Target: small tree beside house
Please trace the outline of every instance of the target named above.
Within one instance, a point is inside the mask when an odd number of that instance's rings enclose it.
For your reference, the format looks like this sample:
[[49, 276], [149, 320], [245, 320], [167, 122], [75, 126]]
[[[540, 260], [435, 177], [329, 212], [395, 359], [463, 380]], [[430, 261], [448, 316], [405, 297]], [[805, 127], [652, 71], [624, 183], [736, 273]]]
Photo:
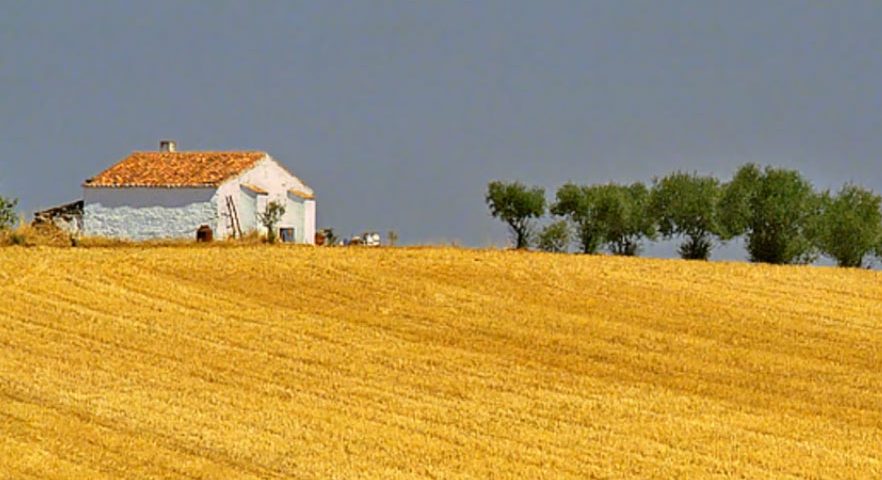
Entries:
[[285, 213], [285, 207], [280, 203], [276, 201], [272, 201], [267, 204], [264, 212], [258, 214], [260, 222], [267, 230], [267, 239], [268, 243], [275, 243], [276, 237], [275, 227]]

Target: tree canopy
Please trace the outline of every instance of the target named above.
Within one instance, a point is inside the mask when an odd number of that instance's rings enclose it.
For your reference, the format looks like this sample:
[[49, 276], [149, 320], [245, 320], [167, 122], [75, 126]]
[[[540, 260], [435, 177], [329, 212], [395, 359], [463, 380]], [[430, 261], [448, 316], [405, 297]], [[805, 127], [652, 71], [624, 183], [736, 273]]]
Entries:
[[654, 239], [656, 235], [656, 224], [649, 211], [649, 191], [643, 183], [638, 182], [627, 186], [610, 183], [597, 187], [595, 200], [597, 205], [598, 222], [602, 229], [604, 242], [608, 250], [617, 255], [633, 256], [639, 254], [643, 238]]
[[602, 245], [616, 255], [636, 255], [640, 250], [642, 238], [655, 238], [655, 222], [649, 211], [649, 191], [643, 183], [637, 183], [627, 186], [612, 183], [600, 185], [591, 185], [581, 186], [568, 182], [557, 190], [555, 203], [551, 206], [551, 214], [564, 217], [572, 223], [583, 253], [595, 253]]
[[528, 187], [519, 182], [511, 182], [493, 181], [488, 184], [488, 188], [485, 200], [493, 217], [498, 218], [507, 224], [515, 242], [515, 247], [519, 249], [528, 248], [530, 243], [530, 239], [534, 232], [533, 219], [538, 218], [544, 215], [546, 206], [544, 189], [539, 187]]
[[550, 208], [551, 213], [558, 216], [564, 217], [573, 224], [577, 241], [578, 240], [581, 252], [589, 254], [596, 253], [605, 240], [605, 227], [600, 223], [597, 202], [599, 186], [581, 186], [571, 183], [567, 183], [558, 189], [556, 193], [556, 200]]
[[860, 267], [864, 265], [866, 256], [876, 253], [882, 245], [882, 197], [869, 190], [853, 185], [845, 185], [833, 198], [826, 192], [823, 198], [823, 207], [817, 233], [817, 244], [822, 252], [837, 261], [839, 266], [848, 267]]
[[822, 201], [809, 183], [798, 171], [768, 167], [761, 169], [754, 164], [747, 164], [740, 168], [730, 183], [726, 185], [720, 205], [720, 215], [727, 235], [745, 235], [748, 254], [751, 261], [777, 264], [810, 263], [818, 256], [814, 241]]
[[715, 177], [676, 172], [655, 181], [650, 196], [650, 205], [649, 210], [658, 223], [658, 231], [663, 238], [685, 237], [685, 241], [677, 249], [683, 259], [709, 259], [714, 237], [725, 239], [724, 231], [721, 227], [718, 217], [718, 205], [721, 195], [720, 183]]

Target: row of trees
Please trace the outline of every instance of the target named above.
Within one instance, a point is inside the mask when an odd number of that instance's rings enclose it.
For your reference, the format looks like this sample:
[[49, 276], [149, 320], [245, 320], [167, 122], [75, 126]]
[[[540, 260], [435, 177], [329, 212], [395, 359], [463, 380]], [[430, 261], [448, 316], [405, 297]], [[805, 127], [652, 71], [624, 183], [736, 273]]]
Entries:
[[[548, 251], [566, 252], [574, 242], [582, 253], [597, 253], [602, 247], [617, 255], [638, 255], [645, 240], [680, 238], [678, 253], [685, 259], [708, 259], [714, 247], [740, 236], [744, 237], [750, 261], [779, 264], [812, 263], [822, 254], [832, 257], [840, 266], [861, 267], [874, 257], [882, 258], [882, 197], [862, 187], [848, 183], [837, 192], [817, 192], [798, 171], [748, 164], [741, 167], [729, 182], [723, 183], [711, 176], [678, 172], [654, 180], [651, 187], [639, 182], [629, 185], [609, 184], [589, 185], [565, 184], [557, 190], [554, 201], [547, 205], [543, 188], [526, 186], [519, 182], [490, 182], [485, 199], [492, 215], [508, 224], [517, 248], [528, 248], [533, 245]], [[547, 211], [556, 219], [539, 231], [537, 222]]]

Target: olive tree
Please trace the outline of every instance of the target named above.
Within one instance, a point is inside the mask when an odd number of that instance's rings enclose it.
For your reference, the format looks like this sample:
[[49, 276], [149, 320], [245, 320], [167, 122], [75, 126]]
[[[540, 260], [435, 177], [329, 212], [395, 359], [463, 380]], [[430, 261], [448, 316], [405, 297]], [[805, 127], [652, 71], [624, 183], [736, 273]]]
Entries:
[[664, 240], [679, 237], [685, 238], [678, 249], [681, 258], [707, 260], [714, 245], [714, 238], [726, 239], [726, 235], [719, 222], [717, 210], [721, 195], [720, 183], [715, 177], [676, 172], [660, 179], [655, 179], [650, 196], [650, 211], [658, 223], [658, 231]]
[[720, 220], [727, 236], [745, 235], [748, 254], [751, 261], [777, 264], [810, 263], [816, 259], [817, 253], [814, 243], [820, 209], [822, 202], [809, 183], [797, 171], [768, 167], [762, 169], [754, 164], [747, 164], [740, 168], [729, 184], [725, 185], [720, 204]]
[[853, 185], [845, 185], [833, 198], [828, 194], [824, 195], [823, 207], [817, 230], [817, 245], [823, 253], [836, 260], [840, 267], [860, 267], [864, 265], [866, 257], [875, 253], [882, 244], [882, 213], [879, 208], [882, 204], [882, 197], [869, 190]]
[[493, 181], [488, 184], [488, 188], [485, 200], [493, 217], [498, 218], [507, 224], [514, 240], [516, 249], [529, 248], [530, 239], [534, 232], [534, 219], [542, 216], [545, 212], [545, 196], [544, 189], [537, 187], [530, 188], [519, 182], [511, 182]]
[[572, 225], [582, 253], [590, 254], [596, 253], [605, 240], [605, 227], [601, 224], [598, 214], [597, 202], [599, 186], [583, 186], [567, 183], [559, 188], [556, 193], [556, 200], [550, 208], [551, 213], [557, 216], [565, 217]]
[[600, 185], [596, 191], [596, 203], [598, 222], [603, 231], [604, 243], [609, 251], [616, 255], [633, 256], [638, 254], [641, 248], [642, 238], [654, 239], [656, 235], [656, 223], [649, 210], [649, 191], [644, 184], [638, 182], [628, 186], [614, 184]]

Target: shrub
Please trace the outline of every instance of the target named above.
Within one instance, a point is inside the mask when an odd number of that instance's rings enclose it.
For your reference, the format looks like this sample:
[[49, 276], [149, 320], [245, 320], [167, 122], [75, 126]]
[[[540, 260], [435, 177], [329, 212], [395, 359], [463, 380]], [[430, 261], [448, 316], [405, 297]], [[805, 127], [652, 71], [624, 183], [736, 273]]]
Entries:
[[542, 251], [561, 253], [566, 252], [570, 243], [570, 229], [568, 223], [564, 219], [550, 224], [544, 228], [538, 237], [538, 246]]
[[15, 226], [17, 219], [15, 211], [18, 201], [17, 199], [10, 199], [0, 196], [0, 230], [6, 230]]

